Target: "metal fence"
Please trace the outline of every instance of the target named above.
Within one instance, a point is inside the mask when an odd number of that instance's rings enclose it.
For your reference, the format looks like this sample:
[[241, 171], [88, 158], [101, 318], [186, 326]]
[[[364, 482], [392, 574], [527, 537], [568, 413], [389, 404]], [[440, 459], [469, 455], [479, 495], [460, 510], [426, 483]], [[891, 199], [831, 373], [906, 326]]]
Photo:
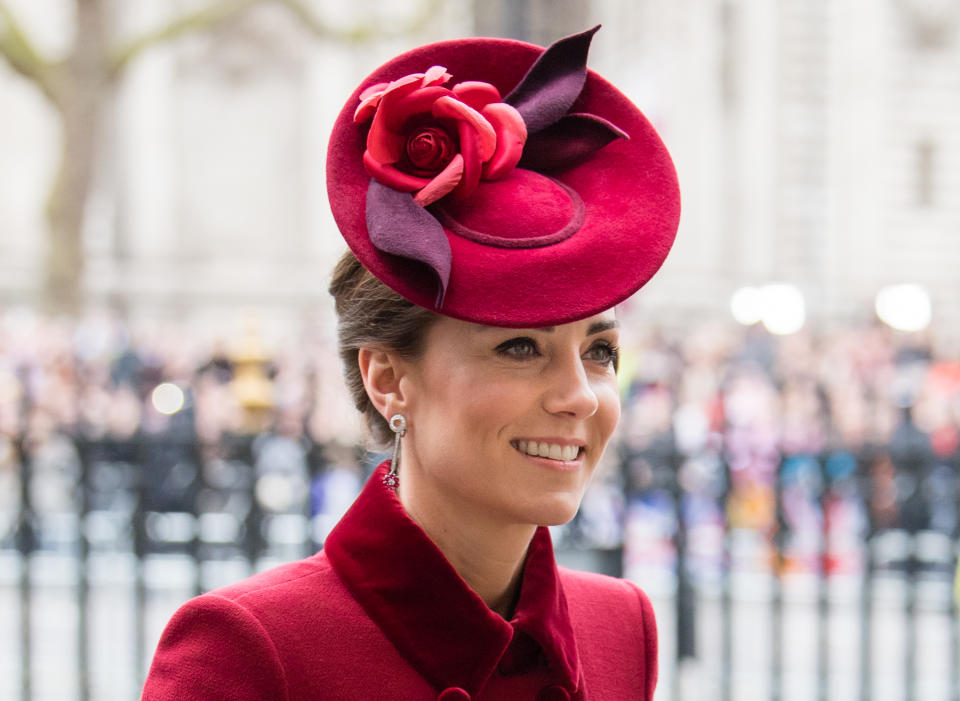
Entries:
[[[758, 484], [737, 476], [736, 460], [728, 454], [680, 455], [671, 446], [625, 455], [625, 470], [645, 474], [635, 504], [660, 498], [672, 515], [664, 529], [672, 537], [666, 558], [670, 574], [659, 588], [644, 565], [625, 572], [633, 579], [646, 580], [660, 601], [661, 635], [669, 644], [660, 655], [665, 697], [677, 699], [888, 699], [957, 701], [960, 697], [960, 625], [953, 585], [957, 560], [958, 454], [938, 458], [909, 419], [890, 445], [852, 453], [842, 450], [772, 456], [766, 502], [752, 493]], [[652, 511], [642, 508], [636, 519], [649, 519]], [[642, 560], [649, 548], [626, 560]]]
[[[636, 579], [654, 598], [661, 635], [661, 699], [891, 699], [960, 701], [960, 628], [952, 586], [957, 557], [960, 452], [937, 456], [908, 424], [889, 445], [852, 453], [843, 450], [765, 455], [766, 472], [726, 445], [681, 452], [672, 436], [612, 449], [606, 476], [573, 523], [555, 533], [561, 561]], [[276, 563], [315, 552], [373, 463], [355, 449], [275, 435], [227, 437], [210, 446], [174, 426], [162, 435], [137, 434], [126, 439], [23, 435], [12, 443], [0, 497], [0, 665], [0, 699], [124, 699], [136, 696], [162, 625], [177, 605], [190, 596]]]

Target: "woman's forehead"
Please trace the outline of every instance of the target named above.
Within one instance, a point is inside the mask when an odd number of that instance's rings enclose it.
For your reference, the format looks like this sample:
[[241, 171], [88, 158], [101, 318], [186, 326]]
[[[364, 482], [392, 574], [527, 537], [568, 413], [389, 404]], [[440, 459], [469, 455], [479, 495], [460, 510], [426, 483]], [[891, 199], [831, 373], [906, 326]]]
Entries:
[[465, 333], [489, 335], [487, 334], [523, 333], [552, 334], [565, 331], [575, 333], [579, 335], [591, 335], [620, 327], [614, 309], [612, 308], [581, 320], [555, 326], [526, 328], [516, 328], [487, 325], [459, 320], [444, 316], [439, 323], [450, 330], [459, 330]]

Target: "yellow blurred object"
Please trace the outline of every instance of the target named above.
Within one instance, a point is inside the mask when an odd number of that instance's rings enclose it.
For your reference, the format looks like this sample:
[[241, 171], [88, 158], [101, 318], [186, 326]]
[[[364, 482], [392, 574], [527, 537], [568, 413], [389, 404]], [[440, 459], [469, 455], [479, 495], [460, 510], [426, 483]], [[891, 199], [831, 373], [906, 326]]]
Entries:
[[249, 433], [257, 433], [267, 429], [274, 405], [273, 385], [267, 374], [267, 366], [270, 359], [265, 349], [257, 323], [251, 320], [246, 325], [244, 331], [231, 356], [234, 371], [231, 388], [244, 412], [243, 429]]
[[960, 610], [960, 560], [958, 560], [957, 572], [956, 572], [954, 588], [955, 598], [957, 609]]
[[776, 519], [776, 513], [775, 494], [770, 486], [754, 482], [737, 486], [730, 495], [727, 508], [728, 519], [732, 528], [746, 528], [765, 532], [769, 532], [773, 529]]

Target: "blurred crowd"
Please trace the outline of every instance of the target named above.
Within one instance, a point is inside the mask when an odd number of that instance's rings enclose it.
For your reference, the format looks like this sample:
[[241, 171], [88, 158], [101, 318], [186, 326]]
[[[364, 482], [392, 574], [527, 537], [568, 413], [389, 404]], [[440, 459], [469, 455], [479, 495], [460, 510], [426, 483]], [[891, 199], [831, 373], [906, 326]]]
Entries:
[[[960, 438], [960, 358], [939, 347], [933, 334], [900, 334], [878, 323], [777, 337], [758, 327], [707, 324], [675, 334], [663, 329], [631, 328], [625, 336], [620, 373], [624, 416], [605, 465], [574, 524], [557, 532], [560, 542], [580, 547], [623, 549], [624, 567], [669, 564], [675, 556], [678, 516], [683, 516], [690, 553], [707, 564], [723, 557], [716, 541], [731, 531], [752, 533], [758, 546], [747, 551], [765, 567], [775, 545], [781, 568], [851, 571], [863, 567], [865, 538], [887, 529], [957, 536], [958, 470]], [[355, 447], [363, 443], [362, 428], [346, 394], [331, 331], [318, 325], [285, 340], [266, 340], [252, 322], [230, 337], [195, 333], [170, 322], [135, 328], [108, 314], [73, 320], [50, 318], [19, 308], [0, 311], [0, 539], [14, 530], [21, 498], [28, 492], [36, 513], [70, 510], [82, 462], [80, 446], [129, 443], [148, 438], [189, 447], [204, 467], [203, 483], [229, 482], [229, 441], [247, 436], [253, 473], [247, 483], [265, 508], [282, 511], [303, 500], [302, 508], [328, 526], [351, 499], [370, 464]], [[178, 478], [176, 457], [154, 481], [160, 493]], [[26, 492], [19, 483], [23, 455], [31, 455], [31, 484]], [[153, 500], [156, 511], [184, 509], [174, 503], [165, 508], [162, 493]]]
[[[852, 573], [862, 571], [868, 554], [867, 540], [887, 533], [933, 535], [930, 557], [940, 569], [953, 559], [952, 541], [958, 535], [958, 468], [960, 464], [960, 362], [930, 334], [901, 334], [877, 322], [813, 334], [805, 331], [785, 337], [768, 335], [762, 327], [704, 326], [670, 342], [655, 332], [635, 344], [620, 441], [628, 495], [626, 567], [675, 558], [669, 535], [675, 535], [678, 514], [683, 516], [691, 561], [719, 567], [721, 558], [749, 558], [744, 566], [805, 572]], [[918, 546], [887, 541], [870, 566], [913, 558]], [[719, 539], [732, 530], [746, 547], [725, 552]]]

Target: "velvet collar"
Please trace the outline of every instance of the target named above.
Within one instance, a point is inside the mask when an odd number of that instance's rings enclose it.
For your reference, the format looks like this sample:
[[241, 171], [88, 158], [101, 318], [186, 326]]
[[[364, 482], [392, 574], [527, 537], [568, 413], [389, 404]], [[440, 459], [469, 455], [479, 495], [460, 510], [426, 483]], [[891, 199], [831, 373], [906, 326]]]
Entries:
[[474, 695], [486, 684], [517, 632], [523, 632], [539, 644], [553, 675], [571, 693], [576, 691], [580, 676], [580, 664], [566, 602], [555, 561], [549, 532], [544, 526], [537, 529], [527, 552], [516, 613], [510, 622], [495, 614], [464, 581], [428, 536], [407, 514], [394, 492], [381, 484], [389, 463], [385, 461], [377, 468], [350, 509], [327, 537], [324, 546], [328, 559], [353, 596], [404, 658], [436, 688], [460, 687]]

